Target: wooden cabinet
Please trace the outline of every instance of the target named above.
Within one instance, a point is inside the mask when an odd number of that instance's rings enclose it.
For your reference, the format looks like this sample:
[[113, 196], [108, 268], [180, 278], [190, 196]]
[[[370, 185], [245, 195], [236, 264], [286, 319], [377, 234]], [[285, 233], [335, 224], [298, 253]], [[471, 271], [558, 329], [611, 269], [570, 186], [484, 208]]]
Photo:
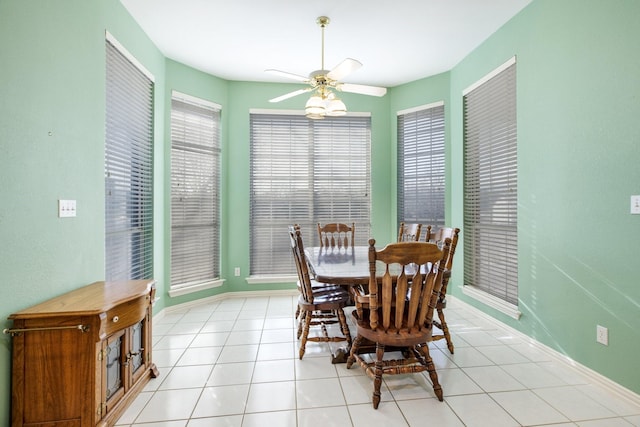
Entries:
[[13, 327], [7, 331], [12, 334], [12, 399], [11, 408], [12, 426], [53, 427], [112, 426], [149, 380], [159, 375], [152, 361], [152, 316], [151, 309], [156, 284], [152, 279], [114, 282], [97, 282], [13, 314], [9, 317], [13, 322]]

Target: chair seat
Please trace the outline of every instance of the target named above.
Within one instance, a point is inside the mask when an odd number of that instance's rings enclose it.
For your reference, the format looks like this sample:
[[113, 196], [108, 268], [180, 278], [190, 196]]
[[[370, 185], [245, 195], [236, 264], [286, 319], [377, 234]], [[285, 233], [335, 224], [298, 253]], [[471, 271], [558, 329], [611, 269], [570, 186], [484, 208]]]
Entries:
[[[407, 347], [428, 342], [431, 338], [431, 328], [422, 327], [422, 325], [411, 328], [404, 327], [397, 329], [392, 325], [385, 331], [381, 326], [374, 330], [370, 327], [368, 313], [364, 320], [359, 318], [356, 310], [353, 310], [352, 316], [357, 329], [357, 334], [365, 338], [370, 341], [375, 342], [392, 347]], [[401, 323], [406, 326], [406, 320]]]
[[330, 291], [338, 289], [344, 289], [340, 285], [324, 283], [323, 282], [319, 282], [311, 278], [310, 283], [311, 281], [311, 286], [315, 293], [316, 290], [323, 291]]
[[[316, 280], [310, 279], [311, 287], [314, 292], [317, 291], [333, 291], [337, 289], [342, 289], [341, 285], [330, 284], [314, 281]], [[297, 286], [299, 289], [301, 285], [299, 281], [297, 281]]]
[[[310, 279], [311, 288], [314, 295], [320, 295], [324, 293], [334, 293], [338, 291], [342, 291], [344, 289], [339, 285], [327, 284]], [[295, 314], [295, 318], [298, 319], [300, 312], [301, 307], [299, 303]], [[301, 287], [300, 281], [297, 281], [297, 286], [300, 291]]]
[[305, 300], [304, 296], [299, 296], [298, 303], [304, 310], [328, 310], [335, 309], [337, 305], [341, 308], [345, 307], [349, 301], [349, 295], [342, 287], [337, 287], [337, 289], [331, 290], [313, 291], [313, 302], [311, 303]]

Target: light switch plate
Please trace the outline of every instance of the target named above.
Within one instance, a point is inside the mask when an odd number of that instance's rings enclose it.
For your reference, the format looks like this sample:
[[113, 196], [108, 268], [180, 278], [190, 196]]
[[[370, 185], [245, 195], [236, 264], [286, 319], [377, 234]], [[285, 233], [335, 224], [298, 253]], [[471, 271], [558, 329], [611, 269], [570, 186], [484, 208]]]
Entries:
[[67, 217], [76, 217], [76, 200], [58, 200], [58, 214], [60, 218]]
[[631, 214], [640, 214], [640, 195], [632, 195], [631, 198], [631, 203], [630, 210]]

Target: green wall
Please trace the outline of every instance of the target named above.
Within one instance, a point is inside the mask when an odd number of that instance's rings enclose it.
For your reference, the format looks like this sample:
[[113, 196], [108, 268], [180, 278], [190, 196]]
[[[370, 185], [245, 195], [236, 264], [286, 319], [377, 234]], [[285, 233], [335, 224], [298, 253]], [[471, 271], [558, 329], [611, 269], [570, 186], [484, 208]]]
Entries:
[[[12, 313], [47, 299], [104, 278], [104, 195], [105, 29], [133, 54], [154, 76], [157, 87], [164, 87], [164, 58], [135, 23], [117, 0], [67, 0], [60, 2], [45, 0], [0, 0], [0, 200], [0, 298], [0, 323], [3, 329], [12, 325], [6, 319]], [[0, 425], [8, 425], [10, 413], [10, 336], [1, 334], [0, 342]], [[163, 260], [164, 240], [162, 233], [156, 233], [154, 252], [156, 259], [154, 275], [161, 291], [164, 284]], [[164, 95], [161, 89], [155, 96], [155, 139], [162, 142], [165, 117]], [[57, 199], [77, 199], [77, 218], [57, 218]], [[155, 180], [155, 205], [164, 205], [162, 178]], [[163, 149], [155, 149], [156, 176], [163, 176]], [[157, 209], [154, 227], [161, 231], [164, 223], [163, 210]]]
[[[452, 176], [462, 176], [462, 90], [513, 56], [517, 57], [518, 147], [518, 273], [520, 321], [516, 321], [489, 310], [484, 310], [532, 337], [638, 393], [640, 389], [640, 285], [640, 216], [630, 214], [630, 195], [640, 194], [640, 52], [638, 48], [640, 4], [637, 0], [591, 1], [569, 0], [536, 0], [451, 71], [451, 128]], [[463, 224], [462, 180], [452, 184], [452, 224]], [[483, 308], [460, 293], [463, 259], [462, 255], [457, 263], [453, 293], [464, 300]], [[609, 347], [596, 343], [596, 328], [598, 324], [609, 328]]]
[[[633, 0], [536, 0], [447, 73], [391, 89], [391, 114], [403, 109], [444, 99], [447, 118], [447, 224], [463, 228], [449, 289], [455, 296], [635, 392], [640, 394], [640, 282], [640, 216], [630, 214], [630, 195], [640, 194], [640, 56], [640, 26], [635, 22], [640, 14], [640, 2]], [[517, 321], [462, 294], [464, 254], [463, 199], [463, 146], [462, 91], [513, 56], [517, 57], [518, 136], [518, 264], [519, 308], [523, 316]], [[595, 341], [597, 324], [609, 328], [609, 346], [603, 346]]]
[[[0, 324], [9, 327], [8, 314], [104, 277], [104, 34], [107, 29], [155, 76], [155, 273], [160, 298], [154, 310], [222, 292], [288, 288], [292, 285], [248, 285], [243, 277], [248, 273], [249, 233], [249, 109], [301, 109], [300, 97], [274, 105], [265, 101], [298, 86], [292, 85], [225, 81], [164, 58], [116, 0], [52, 2], [48, 0], [0, 0], [0, 213]], [[640, 393], [640, 373], [636, 355], [640, 350], [640, 270], [638, 260], [640, 217], [629, 215], [629, 195], [640, 194], [640, 128], [636, 123], [640, 113], [640, 55], [636, 46], [640, 32], [633, 18], [640, 15], [640, 3], [635, 0], [536, 0], [449, 72], [390, 89], [386, 98], [342, 94], [350, 111], [372, 112], [372, 236], [393, 240], [396, 229], [396, 111], [441, 100], [445, 102], [447, 133], [447, 222], [462, 227], [462, 90], [514, 55], [518, 60], [519, 256], [520, 321], [515, 321], [470, 299], [461, 293], [464, 229], [450, 289], [458, 297], [634, 391]], [[222, 287], [178, 298], [168, 298], [166, 281], [169, 276], [169, 120], [170, 92], [175, 89], [222, 105], [222, 276], [227, 280]], [[9, 420], [10, 337], [0, 335], [0, 426]], [[57, 219], [57, 199], [77, 199], [78, 217]], [[609, 327], [610, 344], [607, 348], [595, 343], [595, 324]], [[241, 266], [242, 276], [238, 279], [229, 273]]]

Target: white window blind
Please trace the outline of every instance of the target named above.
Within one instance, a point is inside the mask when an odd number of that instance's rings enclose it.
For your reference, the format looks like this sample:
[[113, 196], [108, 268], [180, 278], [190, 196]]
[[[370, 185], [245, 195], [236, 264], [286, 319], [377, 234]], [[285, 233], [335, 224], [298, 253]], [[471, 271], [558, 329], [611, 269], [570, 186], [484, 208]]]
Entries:
[[106, 237], [105, 264], [105, 272], [106, 280], [147, 279], [153, 276], [153, 200], [152, 157], [153, 135], [153, 82], [120, 52], [108, 39], [106, 45], [106, 131], [105, 154], [105, 233]]
[[366, 244], [370, 228], [370, 117], [350, 116], [310, 120], [301, 115], [269, 114], [255, 114], [251, 115], [251, 208], [250, 221], [251, 233], [250, 266], [252, 275], [264, 275], [291, 274], [295, 273], [287, 232], [288, 224], [300, 224], [306, 246], [319, 245], [315, 223], [339, 222], [356, 224], [356, 244]]
[[465, 198], [464, 213], [465, 240], [464, 245], [464, 277], [465, 285], [473, 286], [495, 297], [514, 305], [518, 303], [517, 262], [517, 145], [516, 98], [516, 65], [513, 59], [483, 82], [464, 94], [464, 194]]
[[445, 223], [445, 124], [444, 107], [442, 103], [422, 107], [411, 111], [398, 113], [398, 220], [410, 223], [420, 223], [437, 227], [442, 227]]
[[171, 121], [171, 287], [176, 288], [194, 285], [212, 281], [219, 276], [219, 239], [220, 229], [219, 206], [220, 160], [220, 108], [208, 102], [174, 92], [172, 96]]

